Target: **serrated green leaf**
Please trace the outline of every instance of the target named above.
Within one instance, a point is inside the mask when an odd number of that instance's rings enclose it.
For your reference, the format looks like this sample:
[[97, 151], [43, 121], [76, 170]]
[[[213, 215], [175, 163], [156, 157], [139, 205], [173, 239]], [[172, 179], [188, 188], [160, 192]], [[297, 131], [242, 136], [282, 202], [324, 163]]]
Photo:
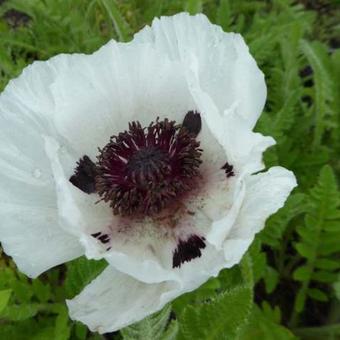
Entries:
[[87, 327], [85, 325], [78, 322], [76, 322], [74, 327], [76, 336], [78, 340], [86, 340], [87, 335], [88, 331]]
[[44, 303], [48, 301], [51, 297], [51, 286], [48, 284], [43, 283], [40, 279], [36, 279], [32, 281], [32, 286], [34, 295], [36, 296], [41, 303]]
[[333, 169], [327, 165], [321, 169], [317, 185], [311, 191], [309, 197], [309, 205], [308, 212], [305, 218], [305, 224], [299, 228], [300, 241], [294, 245], [299, 254], [306, 258], [307, 262], [302, 266], [296, 269], [293, 274], [294, 279], [302, 282], [295, 299], [294, 310], [298, 313], [294, 314], [293, 323], [297, 320], [297, 314], [302, 312], [307, 296], [323, 299], [325, 297], [314, 290], [310, 290], [310, 285], [311, 281], [315, 281], [328, 284], [336, 282], [338, 276], [332, 271], [338, 267], [336, 261], [328, 257], [340, 250], [338, 241], [333, 232], [329, 233], [326, 227], [329, 220], [329, 216], [339, 210], [340, 204], [339, 198], [340, 196], [337, 186], [337, 182]]
[[[297, 338], [292, 334], [290, 330], [274, 322], [265, 315], [258, 307], [254, 305], [254, 307], [249, 318], [248, 324], [242, 329], [238, 339], [243, 340], [252, 340], [256, 339], [269, 340], [297, 340]], [[224, 339], [230, 339], [226, 338]], [[231, 339], [235, 338], [230, 338]]]
[[317, 271], [312, 274], [312, 279], [323, 283], [332, 283], [336, 282], [337, 278], [337, 274], [326, 271]]
[[67, 264], [67, 276], [64, 284], [66, 293], [68, 298], [72, 298], [76, 295], [79, 294], [82, 289], [93, 280], [104, 270], [107, 265], [107, 262], [103, 260], [99, 261], [89, 260], [84, 257], [82, 257]]
[[300, 255], [308, 259], [309, 258], [313, 258], [315, 253], [315, 247], [310, 245], [311, 244], [305, 243], [297, 243], [295, 246], [296, 249]]
[[177, 321], [175, 320], [171, 320], [170, 324], [167, 327], [166, 331], [162, 334], [161, 339], [162, 340], [173, 340], [177, 339], [177, 335], [179, 330], [179, 326]]
[[311, 275], [311, 270], [309, 267], [305, 266], [301, 266], [295, 270], [293, 274], [293, 278], [298, 281], [307, 281], [310, 279]]
[[252, 305], [252, 293], [250, 287], [239, 287], [222, 294], [218, 296], [213, 300], [211, 302], [195, 306], [188, 306], [181, 317], [180, 322], [180, 330], [181, 338], [186, 339], [209, 339], [209, 340], [225, 338], [234, 338], [245, 324]]
[[309, 288], [307, 294], [313, 299], [319, 301], [324, 302], [328, 301], [328, 298], [326, 294], [319, 289], [313, 288]]
[[295, 301], [294, 308], [296, 312], [300, 313], [303, 309], [305, 303], [306, 297], [306, 292], [302, 290], [299, 290], [295, 298]]
[[266, 275], [265, 273], [264, 280], [266, 288], [266, 292], [269, 294], [273, 292], [277, 286], [277, 285], [279, 281], [279, 273], [273, 268], [269, 266], [267, 266]]
[[150, 339], [159, 340], [163, 339], [162, 337], [167, 335], [169, 339], [177, 333], [177, 324], [170, 324], [171, 328], [167, 330], [167, 326], [169, 321], [171, 310], [171, 305], [167, 305], [160, 312], [156, 313], [133, 325], [125, 328], [121, 330], [121, 334], [124, 340], [137, 340]]
[[97, 0], [102, 3], [107, 12], [109, 17], [112, 21], [114, 25], [115, 29], [116, 32], [120, 41], [128, 41], [130, 37], [130, 31], [131, 31], [128, 24], [124, 18], [117, 5], [116, 0]]
[[334, 270], [339, 269], [340, 267], [340, 262], [336, 260], [324, 258], [320, 258], [315, 261], [315, 267], [319, 269]]
[[334, 100], [332, 89], [332, 85], [330, 71], [329, 58], [327, 58], [327, 50], [325, 46], [318, 42], [310, 43], [302, 39], [301, 46], [302, 51], [310, 63], [314, 71], [315, 91], [315, 95], [314, 95], [316, 123], [314, 135], [314, 147], [320, 145], [322, 138], [327, 126], [326, 124], [328, 117], [326, 116], [332, 114], [331, 104]]
[[0, 318], [1, 318], [12, 321], [20, 321], [28, 319], [36, 315], [41, 308], [41, 305], [37, 304], [20, 304], [22, 305], [13, 306], [15, 305], [7, 306], [0, 314]]
[[203, 1], [201, 0], [187, 0], [185, 3], [185, 10], [191, 14], [193, 15], [194, 14], [200, 13], [202, 10]]
[[54, 333], [54, 339], [57, 340], [68, 340], [70, 336], [71, 332], [71, 327], [70, 329], [68, 313], [66, 306], [60, 310], [60, 312], [56, 319]]
[[12, 293], [12, 291], [11, 289], [7, 289], [5, 290], [1, 290], [0, 293], [0, 313], [5, 309], [8, 303]]

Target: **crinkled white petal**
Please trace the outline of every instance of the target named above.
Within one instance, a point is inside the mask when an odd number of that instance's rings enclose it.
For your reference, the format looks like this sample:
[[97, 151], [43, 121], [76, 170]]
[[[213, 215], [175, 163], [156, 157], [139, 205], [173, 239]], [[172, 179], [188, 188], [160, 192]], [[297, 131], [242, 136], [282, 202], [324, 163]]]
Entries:
[[263, 74], [257, 66], [255, 61], [250, 54], [248, 48], [243, 39], [239, 34], [223, 32], [219, 26], [211, 24], [205, 15], [191, 16], [187, 13], [182, 13], [169, 17], [155, 18], [151, 27], [146, 27], [135, 35], [134, 40], [139, 43], [152, 43], [156, 49], [167, 55], [173, 60], [178, 60], [185, 65], [186, 70], [197, 66], [197, 73], [202, 91], [209, 95], [220, 113], [234, 106], [238, 114], [244, 118], [249, 128], [253, 128], [263, 108], [266, 97], [266, 88]]
[[245, 184], [247, 193], [244, 200], [238, 216], [233, 227], [224, 243], [224, 250], [226, 259], [234, 258], [238, 262], [242, 257], [244, 253], [252, 242], [256, 233], [264, 227], [266, 219], [280, 209], [293, 189], [297, 184], [294, 174], [286, 169], [281, 167], [272, 167], [267, 172], [261, 173], [248, 177]]
[[25, 205], [17, 205], [12, 203], [2, 204], [0, 208], [1, 219], [0, 230], [0, 236], [1, 244], [4, 250], [8, 255], [12, 256], [20, 271], [32, 278], [36, 277], [45, 271], [55, 266], [71, 260], [84, 254], [84, 250], [76, 238], [63, 231], [58, 224], [58, 216], [56, 208], [40, 207], [32, 207]]
[[188, 86], [196, 104], [203, 117], [204, 123], [208, 125], [216, 140], [224, 149], [228, 160], [238, 171], [251, 173], [263, 169], [262, 158], [263, 151], [275, 143], [273, 139], [251, 131], [255, 124], [263, 108], [266, 97], [266, 88], [263, 74], [257, 66], [241, 36], [233, 33], [224, 33], [220, 27], [211, 24], [205, 15], [191, 16], [185, 12], [171, 17], [164, 17], [154, 20], [152, 26], [145, 28], [135, 35], [135, 43], [152, 43], [156, 49], [168, 55], [173, 60], [180, 61], [183, 65]]
[[168, 302], [184, 292], [175, 282], [167, 282], [151, 284], [146, 284], [135, 279], [110, 267], [108, 267], [74, 299], [67, 301], [70, 315], [72, 319], [80, 321], [84, 323], [94, 332], [104, 333], [118, 330], [130, 324], [138, 321], [150, 314], [159, 310]]
[[51, 168], [43, 146], [42, 133], [53, 133], [53, 128], [50, 123], [54, 105], [50, 90], [50, 85], [54, 80], [57, 73], [64, 71], [64, 56], [58, 56], [47, 62], [36, 62], [25, 69], [20, 77], [10, 82], [6, 89], [0, 96], [0, 124], [1, 128], [0, 143], [0, 172], [1, 176], [0, 193], [0, 241], [6, 253], [13, 257], [20, 270], [31, 277], [35, 277], [46, 270], [57, 265], [83, 255], [84, 251], [78, 240], [60, 228], [58, 220], [58, 211]]
[[166, 117], [179, 122], [189, 110], [196, 109], [195, 105], [186, 83], [182, 65], [178, 62], [170, 61], [167, 56], [153, 49], [151, 45], [123, 44], [111, 41], [92, 55], [79, 57], [77, 65], [72, 65], [67, 72], [61, 73], [51, 87], [56, 107], [54, 122], [58, 131], [69, 143], [74, 150], [81, 156], [85, 154], [94, 159], [98, 152], [98, 147], [104, 147], [109, 141], [111, 136], [128, 129], [128, 123], [134, 120], [140, 121], [143, 126], [147, 126], [159, 116], [162, 119]]

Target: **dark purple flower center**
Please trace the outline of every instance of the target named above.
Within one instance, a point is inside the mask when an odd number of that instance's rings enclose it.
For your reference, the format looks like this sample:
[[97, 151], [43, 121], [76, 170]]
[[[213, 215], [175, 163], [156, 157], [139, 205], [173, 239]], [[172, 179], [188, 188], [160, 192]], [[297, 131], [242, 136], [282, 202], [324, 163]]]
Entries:
[[176, 125], [175, 121], [165, 119], [160, 122], [157, 118], [156, 122], [152, 122], [147, 128], [143, 128], [139, 122], [133, 122], [129, 124], [129, 130], [111, 137], [110, 141], [99, 153], [97, 165], [96, 190], [103, 200], [110, 203], [114, 213], [125, 216], [138, 214], [153, 215], [158, 213], [181, 195], [191, 190], [198, 181], [201, 152], [200, 145], [196, 138], [197, 133], [192, 132], [185, 125]]

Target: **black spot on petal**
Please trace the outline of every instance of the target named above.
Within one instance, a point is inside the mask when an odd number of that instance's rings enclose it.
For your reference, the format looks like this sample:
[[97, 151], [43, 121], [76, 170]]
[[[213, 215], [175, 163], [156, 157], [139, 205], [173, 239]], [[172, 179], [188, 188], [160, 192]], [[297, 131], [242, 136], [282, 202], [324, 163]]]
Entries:
[[235, 175], [234, 170], [233, 165], [230, 165], [227, 161], [224, 166], [220, 169], [223, 169], [225, 171], [227, 178], [231, 177]]
[[90, 235], [95, 238], [101, 242], [101, 243], [105, 244], [110, 242], [110, 236], [107, 234], [102, 234], [102, 232], [97, 232]]
[[199, 113], [195, 111], [189, 111], [186, 115], [183, 121], [182, 126], [182, 127], [186, 128], [189, 132], [195, 136], [197, 136], [201, 130], [202, 124], [200, 113]]
[[98, 237], [98, 239], [104, 244], [108, 243], [110, 240], [109, 236], [106, 234], [104, 234]]
[[188, 262], [198, 257], [201, 257], [202, 253], [201, 254], [201, 249], [204, 249], [206, 246], [204, 237], [201, 237], [197, 235], [191, 235], [186, 241], [180, 240], [173, 254], [173, 268], [180, 267], [182, 263]]
[[97, 174], [96, 164], [86, 155], [77, 162], [77, 166], [74, 174], [69, 180], [72, 184], [84, 192], [88, 194], [94, 193], [96, 191], [95, 186], [95, 178]]

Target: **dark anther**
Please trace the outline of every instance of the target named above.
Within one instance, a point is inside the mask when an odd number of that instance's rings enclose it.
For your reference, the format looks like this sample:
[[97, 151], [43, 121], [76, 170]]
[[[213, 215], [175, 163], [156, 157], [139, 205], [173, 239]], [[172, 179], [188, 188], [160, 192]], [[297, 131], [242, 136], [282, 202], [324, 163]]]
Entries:
[[109, 236], [106, 234], [103, 235], [97, 238], [103, 243], [103, 244], [108, 243], [110, 240]]
[[183, 128], [187, 129], [188, 132], [195, 136], [197, 136], [201, 130], [202, 125], [200, 113], [199, 113], [195, 111], [189, 111], [186, 115], [183, 121], [182, 126]]
[[105, 244], [109, 242], [110, 240], [110, 238], [108, 234], [103, 234], [100, 232], [95, 233], [91, 234], [91, 236], [97, 239], [102, 243]]
[[224, 166], [220, 169], [226, 170], [225, 171], [227, 178], [234, 176], [235, 174], [233, 170], [233, 165], [230, 165], [227, 161]]
[[180, 267], [182, 263], [188, 262], [198, 257], [201, 257], [202, 253], [201, 254], [201, 249], [204, 249], [206, 246], [204, 237], [201, 237], [197, 235], [191, 235], [186, 241], [180, 240], [173, 254], [173, 268]]
[[[130, 122], [128, 130], [111, 137], [110, 142], [101, 150], [98, 157], [96, 183], [96, 191], [105, 203], [109, 201], [114, 213], [125, 216], [138, 214], [147, 215], [153, 215], [158, 213], [182, 194], [191, 190], [196, 187], [199, 174], [200, 159], [202, 151], [199, 147], [199, 142], [195, 140], [195, 135], [187, 129], [183, 129], [173, 121], [157, 119], [144, 129], [139, 122]], [[193, 114], [198, 117], [198, 113]]]
[[72, 184], [84, 192], [88, 194], [94, 193], [96, 191], [95, 186], [95, 178], [97, 174], [96, 166], [89, 157], [85, 155], [77, 162], [77, 166], [74, 174], [69, 180]]

